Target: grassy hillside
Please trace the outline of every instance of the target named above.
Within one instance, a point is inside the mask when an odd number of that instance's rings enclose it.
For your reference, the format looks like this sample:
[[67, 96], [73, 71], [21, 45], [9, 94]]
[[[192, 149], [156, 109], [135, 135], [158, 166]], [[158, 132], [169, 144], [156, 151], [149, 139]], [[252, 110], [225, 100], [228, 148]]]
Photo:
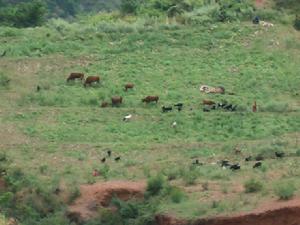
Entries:
[[[168, 212], [184, 217], [196, 217], [248, 210], [254, 207], [261, 201], [274, 197], [276, 187], [280, 184], [292, 182], [299, 187], [299, 161], [300, 104], [299, 89], [300, 33], [294, 30], [292, 25], [284, 25], [275, 21], [275, 26], [269, 29], [253, 25], [249, 22], [217, 23], [205, 26], [172, 24], [167, 25], [160, 21], [126, 18], [135, 22], [93, 23], [81, 22], [70, 24], [61, 20], [53, 20], [43, 27], [24, 29], [0, 28], [0, 54], [6, 52], [5, 56], [0, 58], [0, 116], [1, 151], [9, 160], [8, 173], [15, 176], [16, 168], [31, 179], [31, 183], [40, 185], [49, 191], [63, 183], [67, 186], [75, 187], [83, 183], [91, 183], [102, 180], [126, 179], [133, 180], [145, 179], [158, 173], [162, 174], [184, 192], [184, 200], [179, 204], [169, 198], [160, 204], [159, 211]], [[70, 72], [83, 72], [87, 75], [100, 75], [101, 85], [84, 88], [81, 82], [65, 83]], [[201, 103], [204, 98], [219, 102], [225, 100], [239, 106], [236, 112], [217, 111], [203, 112]], [[232, 91], [236, 95], [217, 95], [200, 93], [199, 86], [203, 84], [225, 87], [227, 93]], [[251, 177], [263, 184], [263, 190], [256, 194], [244, 193], [243, 186]], [[100, 103], [117, 95], [123, 96], [124, 104], [117, 108], [99, 108]], [[216, 162], [224, 159], [241, 163], [241, 171], [223, 170]], [[161, 106], [174, 104], [180, 102], [185, 103], [182, 112], [161, 113]], [[261, 169], [252, 169], [254, 162], [245, 162], [244, 158], [250, 155], [255, 156], [261, 155], [265, 158]], [[99, 161], [106, 153], [107, 149], [112, 149], [114, 156], [121, 156], [121, 162], [110, 160], [104, 164]], [[144, 105], [140, 100], [147, 95], [159, 95], [159, 104]], [[124, 93], [123, 87], [128, 81], [136, 84], [134, 89]], [[283, 159], [276, 159], [274, 151], [283, 151], [288, 156]], [[128, 112], [134, 116], [128, 124], [121, 120]], [[93, 178], [92, 171], [96, 168], [102, 171], [103, 176]], [[259, 111], [252, 114], [251, 107], [256, 99]], [[191, 166], [195, 158], [203, 162], [203, 166]], [[176, 130], [170, 126], [175, 120], [177, 124]], [[23, 223], [34, 224], [32, 219]], [[41, 87], [41, 91], [36, 91], [37, 84]], [[45, 220], [34, 223], [46, 224]], [[236, 154], [235, 149], [240, 149], [241, 153]]]

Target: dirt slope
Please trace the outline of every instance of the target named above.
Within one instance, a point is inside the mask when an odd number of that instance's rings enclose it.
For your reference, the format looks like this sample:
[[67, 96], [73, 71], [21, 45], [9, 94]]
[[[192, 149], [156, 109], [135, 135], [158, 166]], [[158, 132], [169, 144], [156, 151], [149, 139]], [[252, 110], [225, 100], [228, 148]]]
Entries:
[[91, 185], [81, 185], [80, 190], [81, 196], [70, 206], [68, 212], [70, 218], [71, 216], [73, 221], [80, 221], [92, 218], [97, 215], [97, 209], [105, 207], [109, 207], [112, 197], [116, 196], [120, 199], [124, 200], [128, 200], [132, 198], [142, 198], [146, 188], [146, 182], [114, 181], [110, 181], [108, 182], [98, 183]]
[[221, 217], [205, 219], [200, 219], [195, 221], [179, 220], [169, 216], [165, 216], [161, 215], [156, 217], [157, 225], [300, 225], [300, 199], [296, 199], [291, 201], [283, 202], [270, 202], [263, 205], [258, 209], [252, 212], [245, 214], [236, 215], [231, 217]]

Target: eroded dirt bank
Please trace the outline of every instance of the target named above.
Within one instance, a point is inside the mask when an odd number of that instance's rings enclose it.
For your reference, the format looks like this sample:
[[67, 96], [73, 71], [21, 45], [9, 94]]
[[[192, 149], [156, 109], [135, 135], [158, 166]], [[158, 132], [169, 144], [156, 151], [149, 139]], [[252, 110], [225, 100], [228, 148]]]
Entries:
[[123, 200], [128, 200], [132, 198], [142, 198], [146, 188], [146, 182], [138, 182], [116, 181], [108, 181], [110, 182], [98, 183], [91, 185], [81, 185], [80, 190], [81, 196], [70, 206], [68, 212], [68, 216], [71, 220], [75, 222], [79, 222], [90, 219], [96, 216], [99, 208], [105, 208], [109, 206], [112, 198], [115, 196]]
[[201, 219], [193, 221], [179, 220], [175, 218], [169, 216], [163, 215], [158, 215], [156, 218], [157, 225], [300, 225], [300, 199], [283, 202], [275, 202], [266, 204], [257, 210], [250, 213], [237, 215], [230, 217], [220, 217], [205, 219]]
[[[234, 216], [219, 217], [203, 219], [189, 220], [179, 219], [172, 216], [164, 215], [158, 215], [155, 217], [156, 225], [300, 225], [300, 198], [288, 201], [277, 201], [275, 200], [266, 202], [258, 207], [258, 209], [248, 213], [234, 215]], [[99, 208], [105, 208], [109, 207], [112, 197], [115, 196], [123, 200], [128, 200], [132, 198], [142, 198], [146, 188], [146, 182], [113, 181], [108, 181], [110, 182], [99, 183], [91, 185], [82, 185], [80, 189], [81, 195], [69, 208], [69, 218], [74, 222], [79, 224], [96, 216]]]

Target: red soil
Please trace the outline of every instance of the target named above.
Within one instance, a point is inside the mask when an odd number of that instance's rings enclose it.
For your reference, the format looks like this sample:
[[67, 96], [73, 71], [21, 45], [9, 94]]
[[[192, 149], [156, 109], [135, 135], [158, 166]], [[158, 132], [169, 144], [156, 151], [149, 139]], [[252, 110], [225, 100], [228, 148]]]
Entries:
[[91, 185], [81, 185], [80, 190], [81, 196], [70, 206], [68, 211], [68, 215], [72, 220], [76, 221], [80, 221], [92, 218], [98, 215], [97, 214], [98, 209], [101, 208], [109, 207], [112, 197], [116, 196], [118, 198], [125, 201], [134, 198], [142, 198], [146, 188], [146, 182], [139, 182], [117, 181], [109, 181], [111, 182], [98, 183]]
[[230, 217], [221, 217], [205, 219], [201, 219], [194, 221], [181, 220], [175, 219], [169, 216], [156, 216], [157, 225], [300, 225], [300, 199], [296, 199], [291, 201], [281, 202], [270, 202], [264, 205], [258, 209], [252, 212], [238, 215]]
[[[221, 217], [193, 220], [178, 219], [172, 216], [164, 215], [157, 215], [155, 219], [156, 221], [156, 225], [300, 225], [300, 198], [288, 201], [270, 201], [263, 204], [256, 210], [248, 213], [239, 214], [232, 216]], [[111, 181], [109, 182], [99, 183], [91, 185], [82, 185], [80, 189], [81, 195], [69, 208], [68, 215], [71, 220], [78, 223], [96, 217], [99, 209], [109, 207], [112, 197], [115, 196], [123, 200], [128, 200], [132, 198], [142, 198], [146, 188], [146, 182], [141, 182]]]

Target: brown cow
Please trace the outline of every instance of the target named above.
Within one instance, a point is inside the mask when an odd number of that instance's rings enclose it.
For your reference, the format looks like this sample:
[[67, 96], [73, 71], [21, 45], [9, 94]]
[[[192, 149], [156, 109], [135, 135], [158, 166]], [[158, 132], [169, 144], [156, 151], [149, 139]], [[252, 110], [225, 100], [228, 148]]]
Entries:
[[67, 82], [71, 80], [79, 79], [82, 80], [84, 79], [84, 74], [82, 73], [71, 73], [67, 79]]
[[122, 104], [122, 97], [120, 96], [115, 96], [111, 98], [112, 104], [112, 106], [117, 106], [121, 104]]
[[98, 76], [90, 76], [88, 77], [87, 77], [85, 81], [84, 86], [85, 87], [88, 85], [92, 85], [92, 83], [100, 83], [100, 77]]
[[101, 103], [101, 107], [103, 108], [108, 107], [108, 102], [105, 101]]
[[215, 105], [216, 103], [214, 101], [210, 100], [203, 100], [203, 105]]
[[125, 91], [127, 91], [129, 89], [133, 89], [134, 88], [134, 84], [132, 83], [127, 83], [125, 86]]
[[145, 97], [143, 100], [142, 98], [142, 102], [150, 103], [151, 102], [156, 102], [157, 103], [159, 99], [159, 97], [157, 96], [149, 96]]

